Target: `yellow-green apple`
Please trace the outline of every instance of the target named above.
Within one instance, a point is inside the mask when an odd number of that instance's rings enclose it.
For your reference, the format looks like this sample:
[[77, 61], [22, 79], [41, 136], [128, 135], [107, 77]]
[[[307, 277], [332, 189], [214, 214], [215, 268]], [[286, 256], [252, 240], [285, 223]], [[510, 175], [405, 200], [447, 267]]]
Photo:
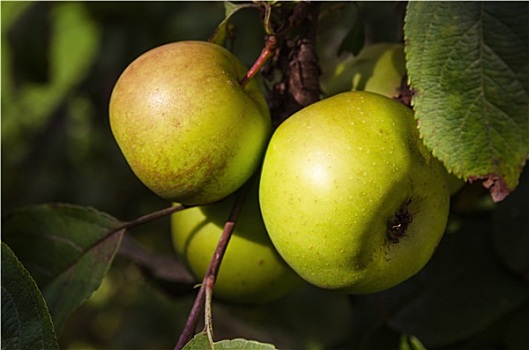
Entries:
[[[284, 295], [302, 283], [302, 279], [289, 267], [277, 252], [270, 240], [263, 223], [258, 202], [258, 188], [257, 183], [248, 196], [238, 219], [224, 255], [213, 291], [214, 296], [222, 300], [239, 304], [260, 304], [270, 302]], [[228, 218], [236, 196], [232, 195], [217, 203], [186, 209], [173, 214], [171, 220], [173, 243], [178, 254], [198, 279], [202, 280], [205, 274], [221, 235], [224, 225]]]
[[213, 202], [225, 197], [236, 190], [254, 173], [261, 162], [271, 131], [271, 123], [268, 109], [259, 84], [253, 79], [243, 86], [239, 82], [247, 70], [234, 54], [219, 45], [198, 41], [182, 41], [161, 46], [146, 52], [131, 63], [120, 76], [113, 89], [109, 105], [110, 123], [113, 134], [123, 154], [134, 173], [149, 188], [164, 199], [187, 204], [203, 204]]
[[449, 190], [451, 196], [453, 196], [459, 192], [464, 186], [467, 182], [465, 180], [460, 178], [454, 174], [450, 172], [443, 166], [445, 170], [445, 176]]
[[445, 230], [449, 207], [449, 192], [441, 164], [433, 158], [420, 139], [412, 111], [400, 103], [382, 95], [363, 91], [342, 93], [310, 105], [290, 117], [278, 127], [272, 137], [265, 155], [260, 182], [260, 205], [265, 224], [273, 244], [288, 264], [305, 280], [319, 287], [353, 293], [372, 293], [392, 287], [414, 275], [429, 261]]

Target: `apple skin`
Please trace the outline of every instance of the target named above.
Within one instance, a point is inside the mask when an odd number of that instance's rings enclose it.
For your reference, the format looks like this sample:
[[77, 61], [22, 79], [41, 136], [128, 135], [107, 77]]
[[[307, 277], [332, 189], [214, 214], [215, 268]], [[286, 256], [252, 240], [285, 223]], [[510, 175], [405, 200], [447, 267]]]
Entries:
[[253, 78], [244, 88], [238, 83], [247, 70], [231, 52], [216, 44], [198, 41], [182, 41], [157, 47], [141, 55], [126, 68], [116, 83], [111, 96], [109, 108], [110, 124], [114, 136], [129, 165], [138, 178], [150, 189], [164, 199], [189, 205], [211, 203], [227, 196], [241, 186], [258, 168], [271, 133], [271, 121], [266, 102], [257, 82]]
[[466, 183], [466, 181], [458, 177], [454, 174], [448, 171], [443, 164], [443, 167], [445, 171], [445, 176], [451, 197], [457, 194], [464, 187]]
[[[213, 291], [214, 297], [227, 302], [238, 304], [264, 304], [280, 298], [304, 282], [284, 261], [271, 243], [263, 223], [258, 202], [258, 187], [256, 183], [245, 202], [223, 257]], [[221, 235], [225, 223], [229, 216], [235, 197], [232, 195], [219, 202], [203, 206], [186, 209], [173, 214], [171, 218], [171, 225], [173, 244], [178, 254], [188, 266], [193, 274], [201, 281], [206, 272]]]
[[[445, 230], [449, 208], [449, 192], [441, 164], [433, 158], [420, 139], [412, 111], [403, 105], [384, 96], [368, 92], [346, 92], [315, 103], [294, 114], [277, 128], [266, 152], [261, 175], [260, 190], [260, 204], [264, 221], [273, 244], [288, 264], [305, 280], [319, 287], [351, 293], [373, 293], [387, 289], [400, 283], [417, 273], [429, 261]], [[394, 237], [388, 234], [400, 210], [405, 209], [411, 219], [402, 237]]]

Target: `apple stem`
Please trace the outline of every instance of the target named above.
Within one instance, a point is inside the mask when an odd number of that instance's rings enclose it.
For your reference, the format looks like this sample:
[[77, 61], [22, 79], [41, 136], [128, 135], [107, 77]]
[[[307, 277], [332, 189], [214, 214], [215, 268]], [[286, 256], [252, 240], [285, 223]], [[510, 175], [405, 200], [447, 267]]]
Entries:
[[235, 224], [239, 216], [248, 193], [249, 185], [252, 181], [248, 181], [239, 191], [230, 213], [228, 220], [225, 223], [222, 233], [199, 290], [194, 302], [186, 323], [174, 350], [181, 350], [192, 338], [195, 333], [196, 328], [201, 311], [205, 300], [206, 306], [206, 330], [211, 341], [212, 334], [211, 313], [211, 297], [213, 293], [213, 288], [219, 269], [223, 257], [235, 226]]
[[260, 55], [256, 61], [253, 65], [247, 72], [245, 76], [240, 80], [240, 85], [244, 88], [247, 83], [253, 78], [264, 65], [272, 55], [277, 43], [276, 37], [274, 35], [270, 35], [267, 39], [264, 47]]

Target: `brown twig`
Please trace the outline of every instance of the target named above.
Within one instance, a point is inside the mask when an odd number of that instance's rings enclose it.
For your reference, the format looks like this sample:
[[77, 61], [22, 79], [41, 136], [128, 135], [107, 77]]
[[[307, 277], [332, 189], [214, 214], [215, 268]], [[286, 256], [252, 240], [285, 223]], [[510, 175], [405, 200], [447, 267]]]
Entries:
[[190, 206], [180, 205], [176, 205], [142, 216], [130, 221], [123, 223], [119, 226], [113, 229], [112, 232], [115, 232], [136, 227], [140, 225], [154, 220], [174, 213], [178, 211], [186, 209], [192, 207]]
[[97, 241], [92, 244], [91, 247], [96, 245], [114, 235], [136, 227], [146, 223], [168, 215], [175, 213], [175, 212], [189, 208], [193, 206], [176, 205], [151, 213], [147, 214], [127, 222], [118, 222], [118, 225], [112, 228], [110, 228], [109, 232]]
[[248, 81], [256, 75], [268, 60], [272, 56], [277, 42], [275, 36], [271, 35], [267, 39], [264, 47], [260, 55], [256, 61], [253, 65], [247, 72], [245, 76], [241, 79], [240, 84], [243, 88], [248, 82]]

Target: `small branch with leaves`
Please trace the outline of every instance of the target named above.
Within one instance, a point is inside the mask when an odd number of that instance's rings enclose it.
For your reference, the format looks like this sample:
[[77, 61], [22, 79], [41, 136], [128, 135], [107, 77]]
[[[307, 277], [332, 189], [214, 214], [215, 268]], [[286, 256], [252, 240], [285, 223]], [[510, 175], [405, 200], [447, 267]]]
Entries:
[[227, 220], [207, 271], [204, 277], [198, 293], [196, 297], [185, 326], [175, 347], [175, 350], [179, 350], [183, 348], [187, 342], [191, 340], [195, 332], [201, 312], [205, 302], [206, 315], [205, 320], [205, 329], [211, 342], [213, 342], [213, 334], [211, 311], [210, 307], [213, 291], [213, 286], [219, 270], [221, 262], [234, 229], [235, 225], [247, 196], [250, 184], [252, 180], [239, 190], [228, 219]]

